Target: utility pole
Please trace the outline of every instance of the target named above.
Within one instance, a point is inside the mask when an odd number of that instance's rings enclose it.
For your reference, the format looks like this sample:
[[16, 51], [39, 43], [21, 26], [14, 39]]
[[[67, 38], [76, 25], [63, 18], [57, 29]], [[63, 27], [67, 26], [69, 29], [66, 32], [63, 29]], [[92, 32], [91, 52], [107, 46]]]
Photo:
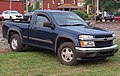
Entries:
[[12, 9], [12, 0], [10, 0], [10, 5], [9, 6], [11, 11]]
[[28, 0], [26, 0], [26, 12], [28, 12]]
[[92, 0], [92, 13], [94, 13], [94, 0]]
[[[94, 0], [95, 4], [95, 16], [98, 15], [99, 15], [99, 0]], [[95, 23], [96, 21], [96, 16], [95, 18]]]
[[89, 3], [87, 6], [87, 14], [89, 14]]
[[97, 16], [99, 13], [99, 0], [97, 0], [97, 5], [96, 10]]

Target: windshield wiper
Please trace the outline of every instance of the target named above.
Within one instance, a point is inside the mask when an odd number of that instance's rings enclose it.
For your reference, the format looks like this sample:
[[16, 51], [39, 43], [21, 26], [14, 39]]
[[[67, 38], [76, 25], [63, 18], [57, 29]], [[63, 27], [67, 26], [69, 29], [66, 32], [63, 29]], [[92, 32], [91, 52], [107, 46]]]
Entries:
[[59, 26], [72, 26], [69, 24], [62, 24]]
[[79, 20], [81, 19], [73, 18], [68, 18], [66, 19], [75, 20]]
[[73, 24], [70, 26], [86, 26], [88, 25], [82, 24]]

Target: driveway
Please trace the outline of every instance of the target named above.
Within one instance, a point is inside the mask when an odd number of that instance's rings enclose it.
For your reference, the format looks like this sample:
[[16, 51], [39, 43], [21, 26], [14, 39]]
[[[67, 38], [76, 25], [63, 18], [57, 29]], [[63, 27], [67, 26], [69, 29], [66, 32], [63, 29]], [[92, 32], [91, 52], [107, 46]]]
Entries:
[[120, 40], [120, 22], [105, 22], [101, 23], [98, 23], [94, 26], [97, 27], [108, 30], [113, 31], [114, 31], [115, 35], [116, 35], [116, 39], [119, 40]]

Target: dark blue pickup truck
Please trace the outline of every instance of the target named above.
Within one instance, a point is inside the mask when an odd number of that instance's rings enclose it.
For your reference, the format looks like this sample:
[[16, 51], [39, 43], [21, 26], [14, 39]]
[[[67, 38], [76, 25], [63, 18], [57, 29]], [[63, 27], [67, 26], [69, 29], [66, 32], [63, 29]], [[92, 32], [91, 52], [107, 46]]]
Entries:
[[105, 59], [110, 56], [113, 56], [118, 50], [118, 48], [116, 44], [115, 43], [115, 35], [113, 32], [100, 29], [99, 28], [91, 27], [82, 19], [79, 16], [72, 12], [61, 11], [49, 10], [38, 10], [34, 12], [29, 22], [6, 22], [8, 21], [3, 22], [3, 28], [2, 26], [3, 32], [3, 37], [7, 39], [9, 44], [10, 44], [11, 50], [16, 51], [22, 51], [26, 45], [43, 48], [51, 50], [53, 50], [61, 63], [67, 65], [74, 65], [78, 63], [78, 60], [94, 60]]

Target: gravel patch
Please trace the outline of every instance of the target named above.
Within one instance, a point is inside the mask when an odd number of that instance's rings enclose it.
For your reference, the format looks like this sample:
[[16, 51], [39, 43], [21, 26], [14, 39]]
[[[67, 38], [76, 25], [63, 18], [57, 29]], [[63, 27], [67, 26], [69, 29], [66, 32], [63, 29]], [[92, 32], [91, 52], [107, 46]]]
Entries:
[[9, 44], [8, 44], [7, 40], [3, 38], [2, 33], [2, 29], [0, 24], [0, 53], [6, 52], [10, 50]]
[[108, 23], [98, 23], [94, 26], [97, 27], [108, 30], [113, 31], [115, 33], [117, 41], [118, 40], [120, 40], [120, 22], [115, 22], [117, 23], [113, 22], [114, 23], [110, 22]]

